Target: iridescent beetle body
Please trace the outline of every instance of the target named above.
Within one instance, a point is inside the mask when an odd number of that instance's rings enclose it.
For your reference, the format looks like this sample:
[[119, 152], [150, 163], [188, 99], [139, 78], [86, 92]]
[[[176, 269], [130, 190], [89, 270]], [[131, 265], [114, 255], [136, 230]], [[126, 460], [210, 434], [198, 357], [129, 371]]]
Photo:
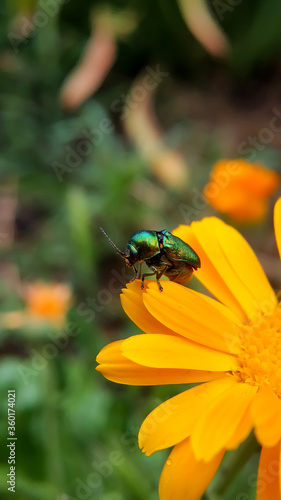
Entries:
[[[162, 275], [166, 276], [169, 280], [174, 281], [180, 284], [185, 284], [191, 279], [194, 270], [201, 267], [200, 259], [193, 249], [179, 238], [173, 235], [166, 230], [159, 231], [145, 230], [138, 231], [132, 235], [127, 244], [125, 252], [121, 252], [109, 238], [105, 232], [101, 230], [111, 244], [125, 260], [128, 267], [134, 268], [135, 275], [132, 281], [137, 278], [141, 278], [141, 288], [145, 287], [143, 283], [146, 276], [156, 275], [156, 280], [161, 292], [163, 289], [159, 281]], [[138, 272], [136, 267], [136, 263], [144, 263], [154, 272], [150, 273], [141, 274], [141, 266]]]

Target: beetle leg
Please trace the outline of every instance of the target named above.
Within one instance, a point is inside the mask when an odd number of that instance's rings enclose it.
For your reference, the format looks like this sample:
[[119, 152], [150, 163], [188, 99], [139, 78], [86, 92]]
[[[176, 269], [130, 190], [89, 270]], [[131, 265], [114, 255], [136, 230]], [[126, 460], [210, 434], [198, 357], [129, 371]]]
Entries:
[[[142, 281], [141, 283], [141, 287], [143, 290], [144, 286], [144, 278], [148, 276], [154, 276], [157, 272], [156, 268], [154, 271], [155, 272], [150, 273], [146, 273], [142, 275], [141, 280]], [[155, 269], [153, 268], [151, 267], [151, 269]]]
[[164, 276], [169, 266], [166, 266], [164, 269], [158, 272], [157, 271], [156, 277], [156, 279], [160, 292], [164, 291], [163, 290], [163, 288], [159, 281], [163, 274]]
[[135, 266], [132, 266], [135, 273], [135, 276], [127, 283], [130, 283], [136, 279], [139, 279], [139, 272]]
[[141, 287], [142, 288], [144, 288], [144, 284], [143, 281], [144, 283], [144, 278], [150, 276], [154, 276], [157, 272], [157, 270], [156, 270], [152, 273], [147, 273], [143, 274], [141, 280], [142, 280]]
[[[164, 271], [161, 271], [157, 273], [156, 276], [157, 285], [158, 285], [160, 292], [163, 292], [163, 288], [159, 280], [160, 280], [161, 277], [164, 273]], [[165, 269], [166, 271], [166, 268]]]
[[137, 279], [140, 279], [141, 277], [141, 264], [140, 264], [137, 276]]
[[168, 268], [168, 266], [167, 266], [163, 269], [160, 271], [159, 271], [151, 266], [151, 269], [155, 269], [153, 273], [146, 273], [142, 275], [142, 281], [141, 286], [142, 290], [144, 288], [144, 284], [143, 282], [145, 277], [150, 276], [154, 276], [156, 273], [156, 279], [159, 289], [160, 293], [161, 292], [163, 291], [163, 288], [159, 281], [163, 274], [165, 274], [165, 273]]
[[156, 279], [159, 289], [159, 291], [162, 292], [163, 290], [163, 288], [161, 284], [160, 285], [159, 277], [158, 279], [156, 275]]

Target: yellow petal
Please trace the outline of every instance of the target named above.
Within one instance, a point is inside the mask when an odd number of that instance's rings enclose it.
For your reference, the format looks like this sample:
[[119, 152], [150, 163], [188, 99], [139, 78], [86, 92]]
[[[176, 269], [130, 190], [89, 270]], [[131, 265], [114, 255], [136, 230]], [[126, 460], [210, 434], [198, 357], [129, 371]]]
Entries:
[[207, 295], [204, 295], [205, 300], [211, 304], [213, 308], [214, 307], [223, 315], [230, 321], [236, 325], [241, 326], [241, 322], [237, 315], [230, 309], [219, 301], [215, 300]]
[[263, 445], [267, 447], [275, 446], [281, 437], [281, 402], [270, 387], [263, 387], [259, 392], [254, 399], [251, 407], [255, 429], [255, 433], [258, 441]]
[[[144, 305], [143, 300], [143, 292], [140, 285], [140, 280], [136, 280], [132, 282], [127, 284], [127, 287], [122, 290], [121, 299], [122, 306], [125, 312], [128, 316], [142, 331], [152, 333], [173, 334], [174, 332], [165, 326], [150, 314]], [[148, 284], [145, 283], [145, 291]]]
[[236, 325], [219, 310], [216, 306], [216, 301], [190, 289], [173, 282], [169, 281], [163, 284], [163, 291], [161, 294], [156, 283], [150, 283], [147, 287], [147, 291], [143, 296], [143, 300], [146, 307], [151, 314], [168, 328], [172, 329], [177, 333], [189, 339], [206, 346], [226, 352], [234, 353], [238, 351], [240, 343], [240, 339]]
[[202, 382], [215, 379], [221, 377], [221, 373], [217, 372], [203, 371], [180, 369], [169, 369], [149, 368], [135, 363], [126, 358], [122, 355], [121, 348], [122, 341], [116, 341], [106, 346], [101, 350], [96, 359], [99, 364], [95, 369], [100, 372], [108, 379], [114, 382], [131, 385], [153, 385], [176, 384]]
[[244, 415], [239, 423], [236, 428], [233, 434], [227, 443], [226, 446], [227, 449], [236, 449], [240, 444], [242, 442], [245, 440], [251, 431], [253, 427], [253, 418], [251, 413], [251, 409], [250, 405], [249, 405], [244, 414]]
[[280, 257], [281, 259], [281, 197], [280, 197], [275, 204], [274, 211], [274, 221], [275, 235], [278, 249]]
[[276, 297], [254, 253], [251, 248], [241, 235], [233, 228], [215, 217], [212, 217], [191, 225], [203, 247], [207, 250], [209, 258], [213, 262], [224, 282], [228, 285], [239, 304], [248, 317], [259, 308], [263, 301], [273, 301], [276, 305]]
[[[194, 239], [197, 243], [194, 249], [199, 255], [201, 259], [201, 268], [197, 272], [196, 277], [221, 301], [242, 318], [249, 317], [258, 310], [267, 311], [270, 306], [276, 304], [276, 297], [269, 283], [259, 262], [251, 248], [240, 233], [217, 218], [211, 217], [191, 224], [191, 229], [194, 234]], [[183, 229], [175, 231], [179, 238]], [[194, 241], [188, 243], [192, 246]]]
[[258, 388], [238, 382], [229, 389], [215, 398], [206, 410], [199, 420], [191, 436], [191, 442], [196, 456], [198, 460], [203, 459], [206, 461], [211, 460], [221, 449], [225, 447], [242, 419]]
[[174, 336], [158, 334], [144, 334], [131, 337], [123, 341], [121, 348], [124, 356], [136, 363], [146, 366], [157, 368], [182, 368], [199, 370], [224, 371], [234, 370], [238, 368], [237, 360], [231, 355], [205, 347], [183, 338]]
[[240, 320], [245, 321], [247, 318], [245, 313], [229, 287], [229, 284], [226, 284], [220, 275], [218, 270], [219, 262], [217, 261], [213, 261], [208, 252], [208, 248], [207, 244], [199, 242], [194, 230], [195, 224], [199, 224], [204, 221], [204, 218], [202, 222], [192, 223], [192, 226], [186, 226], [182, 225], [173, 231], [173, 233], [191, 246], [199, 256], [201, 261], [201, 268], [195, 272], [195, 276], [206, 288], [210, 290], [213, 295], [230, 309]]
[[232, 385], [236, 383], [236, 378], [229, 376], [225, 376], [220, 379], [197, 386], [185, 391], [166, 401], [153, 410], [145, 419], [139, 431], [139, 445], [143, 452], [148, 456], [157, 451], [174, 445], [185, 439], [192, 433], [193, 429], [201, 414], [205, 412], [209, 405], [216, 396], [229, 389]]
[[[272, 309], [277, 304], [276, 296], [264, 272], [260, 263], [252, 249], [248, 243], [236, 229], [215, 218], [214, 230], [217, 226], [216, 234], [221, 248], [226, 260], [232, 271], [237, 277], [239, 281], [236, 298], [240, 301], [241, 305], [249, 317], [252, 311], [252, 301], [255, 303], [254, 312], [256, 308], [263, 312], [267, 312], [269, 303], [273, 305]], [[242, 290], [249, 292], [250, 296], [249, 304], [245, 303], [240, 299]], [[228, 270], [225, 275], [225, 280], [227, 280]]]
[[280, 492], [280, 441], [273, 447], [262, 447], [260, 458], [257, 482], [256, 500], [280, 500], [281, 497]]
[[223, 450], [208, 463], [196, 460], [190, 442], [189, 438], [174, 447], [165, 464], [160, 478], [159, 487], [159, 500], [198, 500], [205, 491], [216, 472], [223, 458], [224, 454]]

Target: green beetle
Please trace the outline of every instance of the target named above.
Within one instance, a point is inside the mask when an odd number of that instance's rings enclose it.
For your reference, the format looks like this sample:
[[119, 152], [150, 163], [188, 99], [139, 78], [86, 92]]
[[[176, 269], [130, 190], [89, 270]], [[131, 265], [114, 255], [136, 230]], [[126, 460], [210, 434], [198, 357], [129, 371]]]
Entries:
[[[132, 235], [127, 244], [125, 252], [120, 251], [116, 245], [111, 240], [102, 228], [100, 228], [102, 232], [121, 257], [125, 259], [126, 265], [133, 268], [135, 275], [131, 281], [137, 278], [141, 278], [141, 288], [144, 288], [144, 277], [156, 275], [156, 279], [160, 291], [164, 290], [159, 281], [162, 275], [166, 276], [169, 280], [174, 281], [180, 284], [185, 284], [191, 279], [194, 270], [201, 267], [200, 258], [190, 246], [183, 241], [166, 230], [159, 231], [145, 230], [140, 230]], [[141, 274], [141, 264], [144, 263], [154, 272]], [[140, 269], [137, 270], [135, 263], [140, 263]]]

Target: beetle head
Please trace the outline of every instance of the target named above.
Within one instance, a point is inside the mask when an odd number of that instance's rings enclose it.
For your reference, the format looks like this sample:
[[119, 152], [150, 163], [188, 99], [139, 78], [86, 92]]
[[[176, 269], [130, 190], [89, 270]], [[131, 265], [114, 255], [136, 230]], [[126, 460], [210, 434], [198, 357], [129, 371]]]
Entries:
[[128, 243], [126, 247], [125, 259], [127, 267], [132, 267], [135, 263], [139, 262], [140, 258], [139, 260], [138, 250], [135, 247], [135, 246], [130, 243]]

